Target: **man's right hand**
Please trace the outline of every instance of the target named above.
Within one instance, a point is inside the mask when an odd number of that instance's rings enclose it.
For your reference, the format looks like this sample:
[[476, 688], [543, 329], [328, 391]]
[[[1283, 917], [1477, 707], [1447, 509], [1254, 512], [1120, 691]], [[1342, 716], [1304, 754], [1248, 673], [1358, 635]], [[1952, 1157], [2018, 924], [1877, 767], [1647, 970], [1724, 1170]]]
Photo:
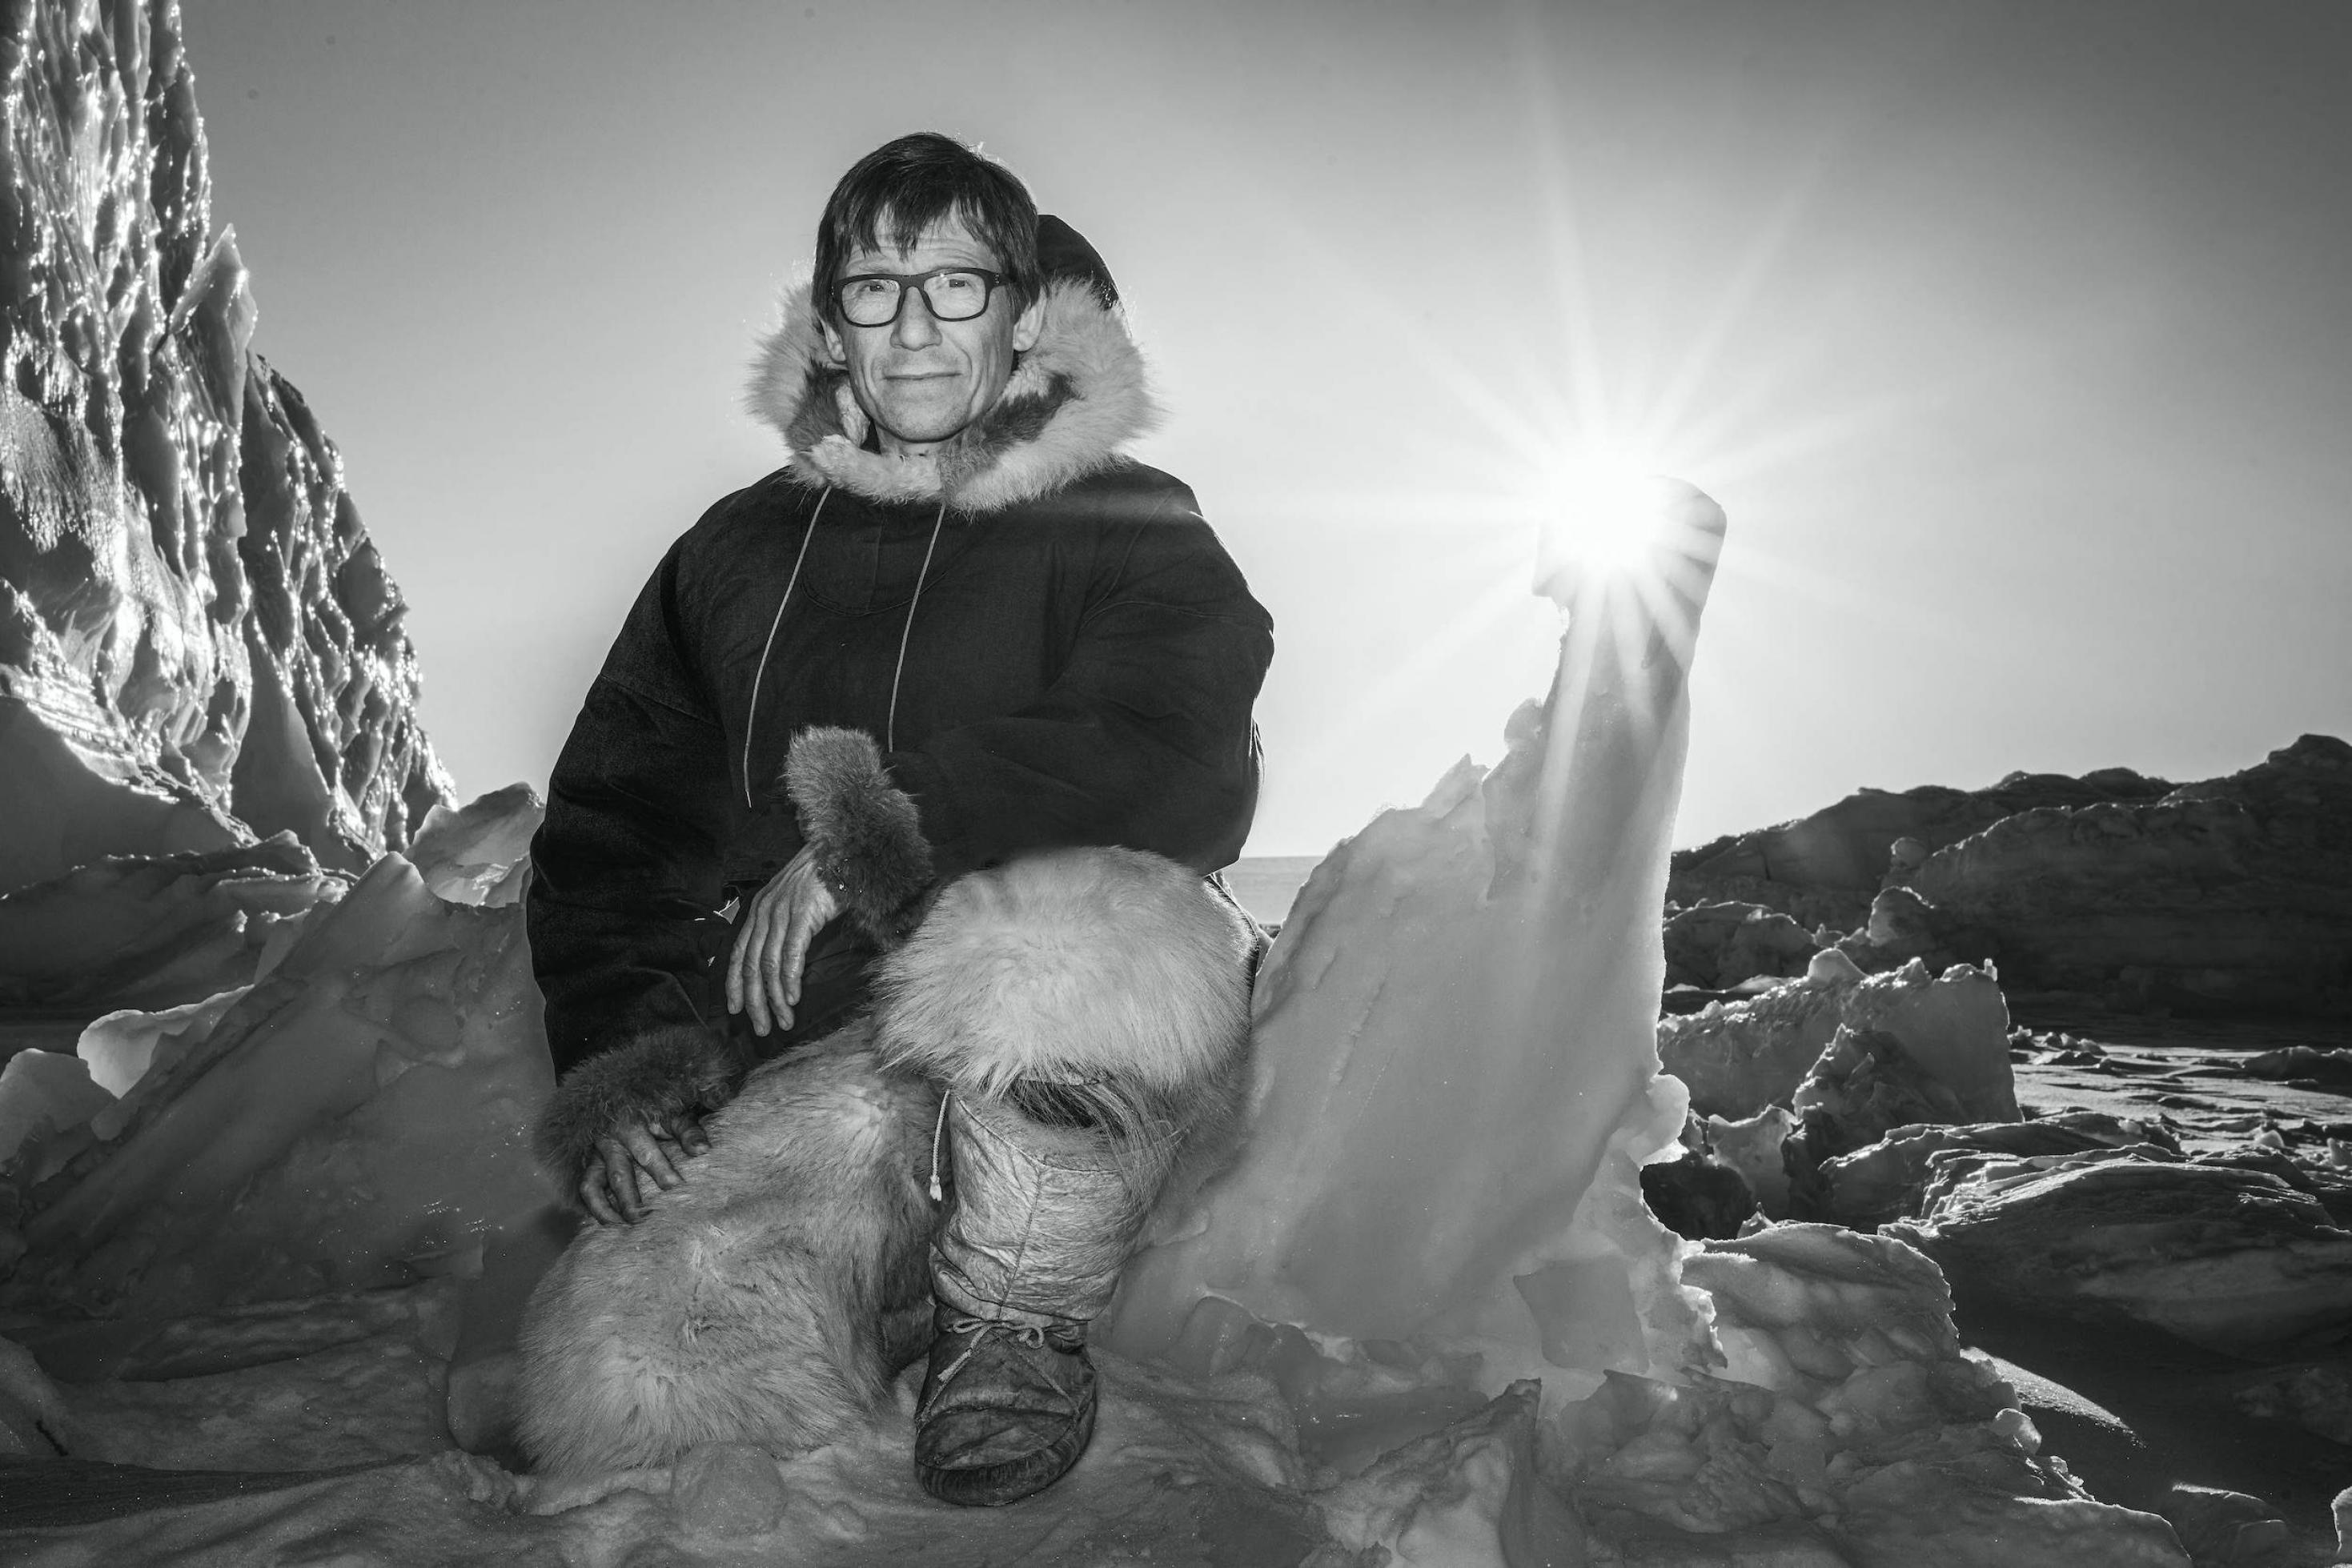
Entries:
[[840, 902], [817, 868], [814, 848], [806, 845], [749, 901], [740, 918], [725, 994], [729, 1013], [748, 1013], [756, 1036], [790, 1030], [801, 998], [806, 956], [814, 936], [841, 913]]
[[663, 1191], [686, 1184], [678, 1161], [706, 1153], [711, 1145], [697, 1115], [680, 1111], [656, 1123], [644, 1116], [625, 1117], [595, 1143], [596, 1156], [585, 1168], [577, 1190], [583, 1205], [599, 1224], [637, 1223], [648, 1212], [644, 1181], [649, 1178]]

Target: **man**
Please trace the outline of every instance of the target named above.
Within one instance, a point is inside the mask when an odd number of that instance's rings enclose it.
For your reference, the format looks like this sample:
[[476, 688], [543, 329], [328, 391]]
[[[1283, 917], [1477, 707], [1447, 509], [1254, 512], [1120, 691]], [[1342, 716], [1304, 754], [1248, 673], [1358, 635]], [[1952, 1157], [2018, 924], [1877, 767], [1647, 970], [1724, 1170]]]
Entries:
[[[821, 218], [814, 277], [761, 353], [750, 401], [792, 449], [786, 467], [721, 501], [670, 549], [629, 614], [553, 771], [527, 916], [560, 1083], [541, 1139], [600, 1226], [631, 1224], [694, 1181], [704, 1113], [725, 1103], [751, 1063], [832, 1032], [866, 1006], [877, 963], [907, 942], [876, 1025], [895, 1053], [950, 1089], [940, 1126], [954, 1183], [931, 1259], [939, 1331], [918, 1418], [917, 1472], [934, 1493], [961, 1502], [1011, 1501], [1063, 1474], [1088, 1440], [1095, 1396], [1083, 1342], [1150, 1204], [1136, 1172], [1164, 1170], [1165, 1133], [1211, 1114], [1230, 1082], [1239, 1026], [1213, 1006], [1174, 1054], [1140, 1068], [1117, 1007], [1067, 1006], [1071, 976], [1108, 975], [1128, 947], [1198, 919], [1181, 904], [1239, 852], [1254, 809], [1258, 763], [1250, 710], [1271, 655], [1271, 624], [1178, 481], [1120, 455], [1155, 416], [1104, 265], [1066, 225], [1039, 215], [1012, 174], [942, 135], [899, 138], [851, 168]], [[1239, 957], [1211, 944], [1171, 946], [1155, 1010], [1190, 1019], [1184, 998], [1231, 989]], [[1000, 1189], [1051, 1169], [1076, 1134], [1101, 1145], [1109, 1187]], [[999, 1247], [991, 1228], [1017, 1210], [1039, 1234], [1084, 1235], [1078, 1261]], [[1181, 894], [1123, 862], [1065, 853], [1074, 846], [1124, 846], [1191, 869]], [[1024, 977], [1043, 953], [1061, 967], [1041, 990]]]

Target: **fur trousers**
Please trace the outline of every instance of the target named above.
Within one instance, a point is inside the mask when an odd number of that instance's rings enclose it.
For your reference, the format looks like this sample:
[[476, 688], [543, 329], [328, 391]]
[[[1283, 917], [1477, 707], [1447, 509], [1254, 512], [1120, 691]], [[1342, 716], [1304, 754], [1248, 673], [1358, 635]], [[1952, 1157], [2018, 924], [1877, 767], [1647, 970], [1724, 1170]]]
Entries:
[[929, 1146], [940, 1092], [919, 1075], [885, 1070], [871, 1048], [872, 1024], [863, 1021], [754, 1071], [736, 1098], [708, 1120], [711, 1148], [688, 1165], [684, 1185], [654, 1195], [639, 1224], [585, 1228], [535, 1290], [522, 1326], [518, 1387], [519, 1437], [540, 1470], [575, 1474], [664, 1464], [698, 1441], [728, 1438], [793, 1453], [835, 1440], [873, 1419], [887, 1402], [890, 1372], [920, 1351], [929, 1330]]
[[665, 1464], [701, 1440], [744, 1440], [786, 1455], [835, 1441], [881, 1418], [895, 1372], [927, 1349], [932, 1316], [934, 1231], [954, 1232], [955, 1205], [987, 1205], [990, 1168], [947, 1172], [948, 1211], [929, 1198], [948, 1092], [1016, 1138], [1026, 1124], [1055, 1148], [1090, 1138], [1136, 1185], [1129, 1235], [1087, 1239], [1116, 1271], [1159, 1195], [1190, 1190], [1223, 1147], [1244, 1085], [1253, 928], [1193, 873], [1140, 851], [1054, 851], [968, 875], [947, 886], [906, 944], [883, 960], [872, 1013], [752, 1072], [735, 1099], [708, 1119], [711, 1149], [685, 1166], [685, 1184], [653, 1195], [639, 1224], [585, 1228], [535, 1291], [523, 1322], [518, 1384], [519, 1437], [541, 1472], [576, 1474]]

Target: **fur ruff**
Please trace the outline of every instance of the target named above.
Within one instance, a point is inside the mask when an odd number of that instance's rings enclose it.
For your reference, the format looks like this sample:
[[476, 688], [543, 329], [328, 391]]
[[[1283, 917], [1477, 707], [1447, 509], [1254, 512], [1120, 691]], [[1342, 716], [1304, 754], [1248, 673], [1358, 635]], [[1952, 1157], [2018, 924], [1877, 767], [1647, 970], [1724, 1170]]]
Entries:
[[625, 1118], [642, 1117], [657, 1127], [674, 1114], [710, 1111], [727, 1103], [749, 1063], [726, 1039], [700, 1026], [678, 1026], [646, 1034], [593, 1056], [571, 1069], [554, 1092], [538, 1124], [536, 1144], [544, 1160], [561, 1174], [568, 1188], [575, 1186], [596, 1154], [596, 1143]]
[[914, 926], [920, 897], [932, 881], [933, 861], [914, 801], [890, 781], [875, 740], [863, 731], [836, 727], [808, 727], [796, 734], [787, 754], [783, 781], [820, 872], [841, 897], [845, 914], [883, 947], [897, 944]]
[[1149, 389], [1143, 361], [1117, 307], [1106, 304], [1088, 281], [1063, 277], [1046, 285], [1039, 340], [1021, 355], [997, 404], [929, 464], [910, 464], [863, 449], [868, 423], [849, 394], [845, 369], [827, 351], [810, 285], [799, 285], [785, 296], [782, 324], [761, 342], [745, 399], [751, 413], [778, 429], [791, 450], [790, 468], [808, 484], [835, 484], [871, 499], [899, 502], [944, 501], [968, 515], [996, 511], [1047, 495], [1119, 460], [1121, 447], [1157, 425], [1161, 413]]
[[887, 1063], [927, 1073], [961, 1093], [998, 1099], [1024, 1087], [1070, 1098], [1094, 1121], [1108, 1113], [1115, 1131], [1142, 1134], [1152, 1122], [1187, 1122], [1202, 1090], [1229, 1078], [1247, 1040], [1250, 936], [1241, 917], [1192, 872], [1159, 855], [1124, 848], [1081, 848], [1035, 853], [961, 877], [942, 890], [914, 935], [884, 960], [877, 975], [877, 1051]]
[[870, 1026], [862, 1021], [755, 1071], [739, 1096], [711, 1120], [712, 1148], [686, 1165], [683, 1186], [653, 1194], [642, 1222], [584, 1229], [534, 1291], [520, 1328], [518, 1435], [541, 1473], [580, 1475], [669, 1463], [698, 1441], [747, 1441], [784, 1456], [867, 1430], [888, 1410], [891, 1375], [928, 1343], [931, 1302], [926, 1258], [932, 1212], [925, 1191], [939, 1093], [918, 1078], [883, 1069], [869, 1048]]

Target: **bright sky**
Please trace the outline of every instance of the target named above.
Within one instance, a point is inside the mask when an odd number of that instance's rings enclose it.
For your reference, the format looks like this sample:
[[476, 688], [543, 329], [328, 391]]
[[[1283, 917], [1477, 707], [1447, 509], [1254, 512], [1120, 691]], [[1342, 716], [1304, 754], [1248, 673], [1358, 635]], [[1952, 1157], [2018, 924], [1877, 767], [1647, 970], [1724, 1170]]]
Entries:
[[2307, 730], [2352, 734], [2352, 7], [2312, 0], [1680, 3], [699, 4], [679, 0], [183, 0], [221, 220], [236, 225], [262, 314], [256, 345], [302, 389], [344, 454], [360, 510], [411, 601], [430, 730], [466, 794], [545, 774], [626, 603], [662, 551], [712, 500], [777, 465], [781, 444], [739, 408], [748, 353], [842, 169], [895, 133], [933, 128], [986, 144], [1111, 263], [1175, 418], [1140, 454], [1188, 480], [1277, 624], [1277, 660], [1259, 707], [1269, 774], [1251, 853], [1318, 853], [1385, 804], [1416, 801], [1457, 756], [1496, 757], [1506, 716], [1548, 679], [1554, 612], [1527, 592], [1547, 457], [1577, 438], [1637, 439], [1727, 508], [1732, 532], [1698, 650], [1680, 843], [1801, 814], [1852, 789], [2121, 765], [2185, 779], [2238, 768]]

